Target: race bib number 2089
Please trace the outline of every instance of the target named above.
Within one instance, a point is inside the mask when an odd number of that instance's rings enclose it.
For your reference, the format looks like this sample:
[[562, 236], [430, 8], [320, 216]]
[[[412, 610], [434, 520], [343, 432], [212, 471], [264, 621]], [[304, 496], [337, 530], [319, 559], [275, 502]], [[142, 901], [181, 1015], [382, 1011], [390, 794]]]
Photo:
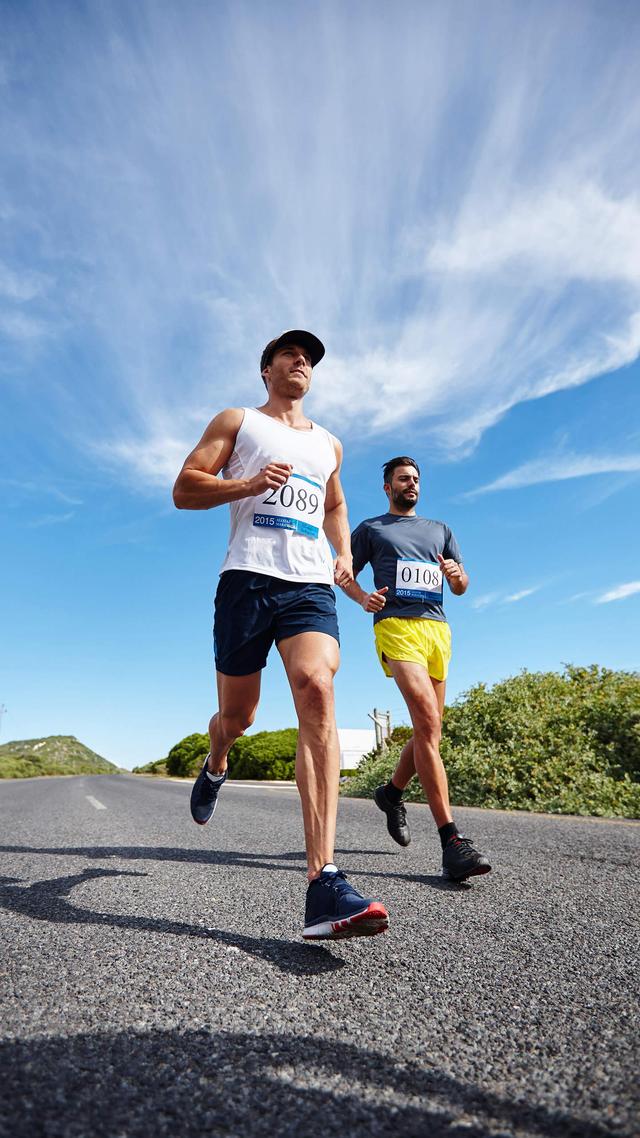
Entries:
[[293, 530], [311, 538], [317, 539], [324, 517], [324, 490], [322, 486], [306, 476], [292, 473], [284, 485], [268, 490], [260, 500], [253, 517], [253, 526]]
[[396, 596], [412, 600], [442, 603], [443, 595], [443, 578], [442, 571], [439, 565], [427, 562], [398, 559], [396, 573]]

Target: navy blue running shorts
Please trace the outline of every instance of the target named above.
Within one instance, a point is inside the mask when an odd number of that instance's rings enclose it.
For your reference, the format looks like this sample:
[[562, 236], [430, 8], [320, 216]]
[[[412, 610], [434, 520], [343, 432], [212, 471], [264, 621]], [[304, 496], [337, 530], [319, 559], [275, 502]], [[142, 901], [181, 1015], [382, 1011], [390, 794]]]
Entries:
[[221, 575], [215, 597], [214, 642], [216, 669], [223, 674], [237, 676], [248, 675], [265, 668], [268, 653], [273, 643], [304, 632], [314, 631], [328, 634], [339, 642], [339, 635], [334, 590], [329, 584], [285, 581], [275, 577], [243, 570], [228, 570]]

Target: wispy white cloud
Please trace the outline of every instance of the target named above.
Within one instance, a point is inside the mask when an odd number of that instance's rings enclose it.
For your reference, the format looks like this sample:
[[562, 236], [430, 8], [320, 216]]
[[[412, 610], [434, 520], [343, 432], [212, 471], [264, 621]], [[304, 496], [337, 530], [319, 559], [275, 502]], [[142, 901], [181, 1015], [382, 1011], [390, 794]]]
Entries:
[[587, 455], [566, 454], [559, 456], [553, 455], [529, 461], [503, 475], [491, 482], [466, 493], [465, 498], [472, 499], [481, 495], [502, 490], [517, 489], [538, 484], [566, 480], [590, 475], [640, 471], [640, 454], [624, 455]]
[[596, 598], [595, 603], [601, 604], [621, 600], [640, 592], [640, 580], [619, 585]]
[[500, 591], [495, 591], [484, 594], [472, 599], [471, 603], [471, 607], [477, 610], [481, 610], [490, 606], [498, 604], [503, 605], [517, 603], [539, 591], [543, 586], [540, 584], [530, 587], [528, 587], [511, 594], [505, 594]]
[[428, 267], [437, 271], [486, 279], [487, 274], [509, 274], [515, 283], [524, 265], [528, 274], [555, 287], [557, 280], [626, 281], [635, 287], [640, 276], [640, 229], [638, 225], [639, 200], [635, 194], [623, 200], [613, 200], [597, 185], [569, 185], [564, 188], [558, 185], [545, 192], [515, 201], [510, 211], [487, 217], [480, 213], [464, 219], [452, 241], [437, 240], [427, 254]]
[[155, 434], [150, 437], [120, 439], [96, 445], [95, 451], [102, 459], [104, 463], [115, 470], [124, 466], [131, 476], [139, 479], [141, 489], [148, 487], [168, 488], [174, 482], [187, 454], [193, 447], [196, 441], [195, 437], [189, 438], [186, 432], [180, 436], [174, 434]]
[[[115, 458], [134, 484], [168, 482], [203, 424], [219, 407], [261, 397], [257, 360], [266, 340], [286, 326], [310, 326], [326, 340], [329, 352], [315, 376], [310, 411], [342, 435], [381, 434], [422, 423], [425, 438], [450, 455], [465, 453], [515, 404], [580, 384], [634, 360], [640, 351], [640, 212], [635, 141], [640, 117], [633, 36], [624, 21], [603, 20], [596, 6], [463, 5], [462, 19], [446, 6], [409, 4], [411, 32], [383, 6], [324, 5], [301, 8], [294, 22], [284, 9], [250, 5], [159, 5], [143, 0], [134, 6], [93, 6], [89, 20], [66, 19], [64, 37], [54, 12], [37, 7], [38, 36], [32, 35], [33, 6], [9, 14], [4, 59], [6, 199], [0, 205], [8, 234], [0, 279], [0, 321], [20, 347], [56, 327], [69, 345], [90, 339], [91, 370], [70, 367], [50, 389], [51, 407], [78, 445], [89, 437], [106, 463]], [[264, 66], [281, 58], [285, 43], [287, 66]]]
[[0, 485], [8, 488], [12, 499], [27, 497], [52, 497], [68, 505], [79, 506], [83, 504], [83, 500], [75, 495], [54, 485], [44, 477], [40, 483], [32, 480], [24, 480], [13, 478], [0, 478]]
[[13, 340], [27, 344], [42, 340], [51, 330], [45, 321], [38, 317], [27, 312], [19, 311], [10, 311], [0, 312], [0, 334]]
[[495, 592], [490, 592], [471, 599], [471, 607], [477, 610], [481, 610], [496, 602], [499, 598], [499, 594]]
[[537, 592], [541, 588], [542, 587], [539, 585], [521, 590], [513, 594], [504, 597], [503, 603], [515, 603]]
[[49, 283], [49, 278], [40, 272], [26, 271], [20, 274], [12, 270], [5, 264], [0, 263], [0, 297], [13, 301], [22, 302], [32, 300], [43, 292]]

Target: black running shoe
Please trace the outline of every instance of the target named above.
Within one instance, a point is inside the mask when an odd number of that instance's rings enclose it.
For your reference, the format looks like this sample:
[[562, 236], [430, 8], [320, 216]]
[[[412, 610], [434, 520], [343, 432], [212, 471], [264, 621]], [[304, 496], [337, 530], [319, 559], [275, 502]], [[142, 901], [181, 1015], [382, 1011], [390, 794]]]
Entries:
[[387, 828], [392, 839], [400, 845], [406, 847], [410, 844], [411, 838], [410, 831], [406, 816], [406, 809], [402, 802], [394, 803], [388, 798], [384, 784], [374, 790], [374, 799], [377, 805], [387, 815]]
[[491, 870], [491, 866], [487, 858], [476, 850], [473, 846], [471, 840], [457, 833], [448, 840], [443, 852], [442, 877], [459, 883], [471, 876], [487, 874]]
[[309, 940], [341, 939], [359, 936], [368, 936], [383, 932], [388, 928], [389, 918], [385, 907], [378, 901], [365, 898], [347, 881], [345, 874], [331, 863], [324, 867], [320, 876], [309, 884], [306, 897], [305, 916], [303, 938]]
[[207, 766], [209, 755], [207, 755], [204, 761], [203, 767], [192, 789], [190, 804], [191, 813], [194, 821], [200, 825], [206, 824], [214, 813], [217, 803], [219, 791], [227, 777], [226, 770], [223, 777], [217, 777], [214, 782], [208, 773]]

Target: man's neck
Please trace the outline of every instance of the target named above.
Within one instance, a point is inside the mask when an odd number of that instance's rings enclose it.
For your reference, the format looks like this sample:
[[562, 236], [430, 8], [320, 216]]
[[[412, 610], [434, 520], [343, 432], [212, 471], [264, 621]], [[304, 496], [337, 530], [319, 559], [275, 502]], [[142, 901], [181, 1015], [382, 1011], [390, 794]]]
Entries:
[[298, 400], [271, 396], [266, 403], [257, 408], [260, 412], [282, 422], [288, 426], [300, 429], [309, 429], [312, 425], [305, 415], [303, 408], [303, 398]]
[[395, 516], [408, 517], [412, 517], [416, 516], [416, 512], [415, 507], [408, 510], [400, 510], [392, 503], [390, 503], [388, 512]]

